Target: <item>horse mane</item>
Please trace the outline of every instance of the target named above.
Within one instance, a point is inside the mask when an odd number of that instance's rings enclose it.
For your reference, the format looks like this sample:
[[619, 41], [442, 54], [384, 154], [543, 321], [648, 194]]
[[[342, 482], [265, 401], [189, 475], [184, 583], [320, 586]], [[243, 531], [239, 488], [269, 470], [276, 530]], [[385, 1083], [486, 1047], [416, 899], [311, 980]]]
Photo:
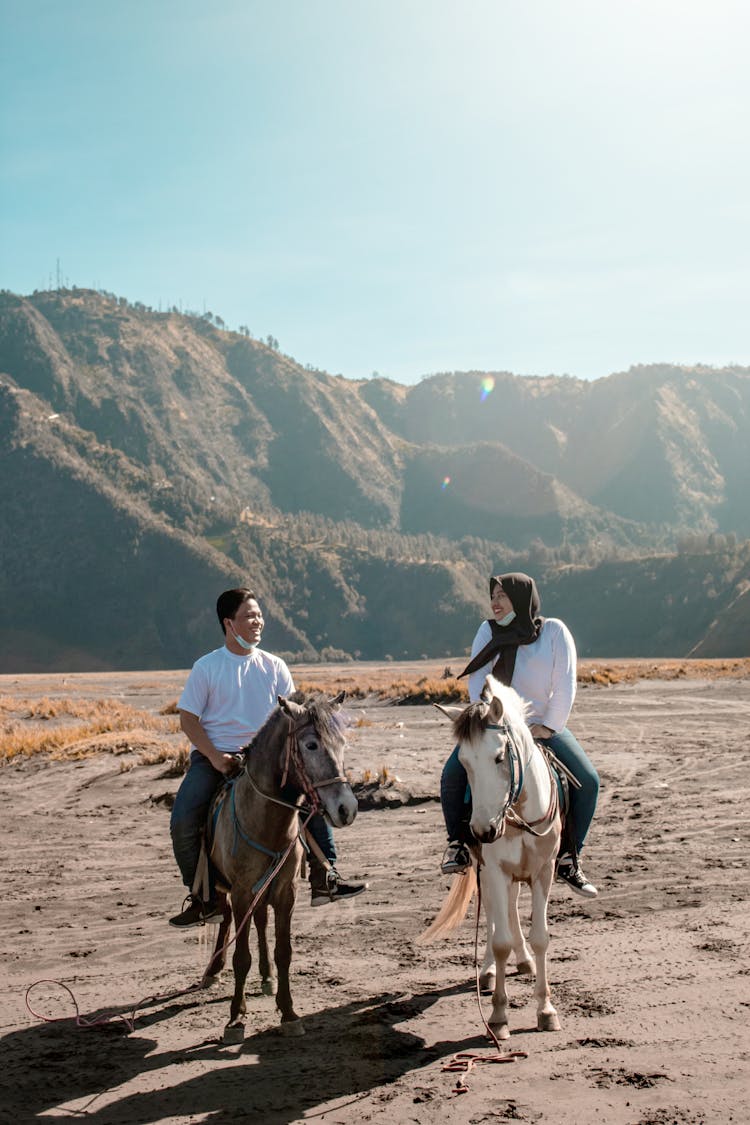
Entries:
[[477, 701], [466, 707], [458, 717], [454, 720], [453, 727], [454, 736], [457, 743], [471, 742], [483, 733], [487, 725], [488, 705], [482, 701]]
[[338, 709], [333, 708], [327, 696], [323, 693], [314, 693], [306, 697], [303, 692], [294, 692], [290, 698], [306, 708], [312, 723], [325, 743], [342, 741], [344, 724], [341, 713]]
[[[489, 716], [489, 702], [484, 698], [468, 705], [454, 721], [453, 726], [454, 737], [458, 743], [471, 742], [480, 737], [487, 727]], [[492, 696], [502, 701], [504, 713], [513, 724], [524, 724], [530, 709], [529, 705], [510, 687], [498, 681], [493, 676], [487, 676], [484, 695], [488, 686]]]
[[[307, 696], [303, 692], [296, 690], [287, 697], [293, 702], [305, 708], [313, 725], [325, 743], [342, 739], [342, 722], [339, 713], [332, 708], [325, 693], [313, 693]], [[281, 716], [287, 718], [281, 707], [277, 704], [264, 723], [246, 746], [241, 749], [244, 754], [250, 754], [256, 746], [267, 741], [273, 734]]]

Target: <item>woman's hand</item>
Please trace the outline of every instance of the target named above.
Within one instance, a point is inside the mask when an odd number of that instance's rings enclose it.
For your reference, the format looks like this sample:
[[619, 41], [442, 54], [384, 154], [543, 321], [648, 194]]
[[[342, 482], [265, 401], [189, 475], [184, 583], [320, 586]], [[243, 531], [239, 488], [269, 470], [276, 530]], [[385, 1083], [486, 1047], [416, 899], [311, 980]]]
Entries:
[[556, 733], [550, 728], [541, 724], [533, 724], [529, 728], [533, 737], [537, 739], [548, 740]]

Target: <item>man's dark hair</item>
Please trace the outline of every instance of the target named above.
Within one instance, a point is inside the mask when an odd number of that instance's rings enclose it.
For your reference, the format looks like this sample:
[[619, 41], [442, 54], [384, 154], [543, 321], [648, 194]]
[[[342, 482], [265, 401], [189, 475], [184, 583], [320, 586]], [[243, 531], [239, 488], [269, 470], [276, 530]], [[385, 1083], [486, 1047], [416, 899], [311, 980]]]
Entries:
[[242, 604], [251, 600], [257, 600], [256, 592], [248, 588], [235, 588], [223, 592], [217, 600], [216, 609], [219, 622], [225, 635], [227, 631], [223, 623], [226, 618], [233, 619]]

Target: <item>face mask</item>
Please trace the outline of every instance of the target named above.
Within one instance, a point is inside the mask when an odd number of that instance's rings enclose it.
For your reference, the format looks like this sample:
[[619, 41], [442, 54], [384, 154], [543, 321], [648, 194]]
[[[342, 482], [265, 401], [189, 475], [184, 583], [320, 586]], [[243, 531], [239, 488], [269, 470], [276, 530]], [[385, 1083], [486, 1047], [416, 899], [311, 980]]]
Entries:
[[508, 625], [515, 619], [516, 615], [515, 611], [512, 610], [496, 623], [503, 627]]
[[257, 647], [256, 643], [250, 643], [236, 633], [233, 627], [232, 629], [232, 633], [235, 640], [245, 651], [252, 651]]

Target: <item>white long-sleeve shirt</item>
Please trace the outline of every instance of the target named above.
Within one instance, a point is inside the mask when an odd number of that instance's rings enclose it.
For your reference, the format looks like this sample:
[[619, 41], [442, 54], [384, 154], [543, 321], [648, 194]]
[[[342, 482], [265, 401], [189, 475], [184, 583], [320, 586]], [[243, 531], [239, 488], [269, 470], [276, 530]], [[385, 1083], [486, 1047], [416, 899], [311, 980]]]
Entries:
[[[566, 727], [576, 692], [576, 650], [572, 635], [563, 622], [554, 618], [546, 618], [537, 640], [530, 644], [518, 646], [511, 685], [530, 706], [527, 723], [547, 726], [557, 734]], [[486, 676], [492, 672], [495, 656], [485, 666], [469, 675], [469, 695], [472, 702], [479, 700]], [[471, 655], [475, 656], [493, 638], [489, 622], [483, 621], [473, 641]]]

